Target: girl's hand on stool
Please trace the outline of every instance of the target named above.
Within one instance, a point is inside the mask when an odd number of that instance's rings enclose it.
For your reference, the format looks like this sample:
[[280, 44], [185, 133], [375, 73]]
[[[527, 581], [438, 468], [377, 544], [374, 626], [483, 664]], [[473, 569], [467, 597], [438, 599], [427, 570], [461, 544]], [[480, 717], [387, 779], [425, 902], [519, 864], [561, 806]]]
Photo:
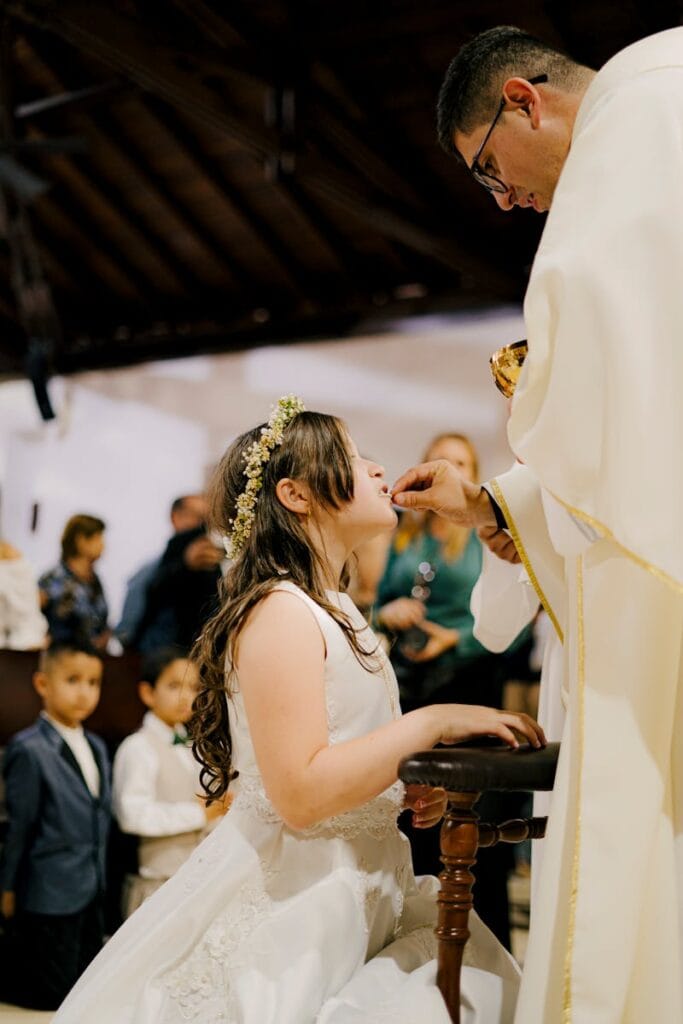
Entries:
[[473, 705], [453, 704], [449, 705], [429, 705], [410, 714], [432, 716], [437, 734], [436, 742], [451, 745], [480, 737], [496, 737], [515, 749], [520, 745], [517, 735], [521, 736], [534, 748], [545, 747], [547, 742], [542, 728], [536, 721], [526, 714]]
[[405, 806], [413, 811], [412, 824], [414, 828], [429, 828], [439, 823], [445, 813], [447, 802], [447, 794], [443, 788], [416, 784], [410, 784], [406, 786]]

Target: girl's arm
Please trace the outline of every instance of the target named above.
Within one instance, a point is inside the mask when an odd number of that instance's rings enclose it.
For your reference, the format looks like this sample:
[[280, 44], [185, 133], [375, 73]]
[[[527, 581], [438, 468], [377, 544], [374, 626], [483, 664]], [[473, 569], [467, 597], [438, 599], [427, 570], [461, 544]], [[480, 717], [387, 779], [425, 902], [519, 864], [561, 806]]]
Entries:
[[267, 596], [252, 612], [239, 638], [236, 665], [257, 761], [270, 800], [286, 824], [298, 830], [368, 802], [396, 781], [399, 760], [413, 752], [433, 747], [437, 742], [454, 743], [480, 735], [494, 735], [516, 746], [513, 728], [526, 736], [535, 747], [545, 742], [541, 728], [527, 716], [477, 706], [437, 705], [420, 709], [353, 740], [329, 746], [324, 685], [325, 643], [312, 612], [296, 595], [279, 591]]

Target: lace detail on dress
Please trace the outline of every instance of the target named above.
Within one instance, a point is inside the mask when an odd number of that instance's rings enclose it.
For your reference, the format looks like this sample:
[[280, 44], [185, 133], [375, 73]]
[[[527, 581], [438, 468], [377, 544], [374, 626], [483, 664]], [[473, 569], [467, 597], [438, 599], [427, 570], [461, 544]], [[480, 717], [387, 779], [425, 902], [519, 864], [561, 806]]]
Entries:
[[[395, 831], [397, 818], [403, 808], [405, 796], [405, 786], [399, 781], [375, 798], [362, 806], [339, 815], [333, 816], [306, 829], [298, 830], [297, 835], [304, 837], [340, 837], [344, 839], [353, 839], [361, 835], [367, 835], [380, 840]], [[259, 774], [241, 773], [239, 779], [239, 791], [232, 805], [233, 812], [239, 810], [254, 814], [262, 821], [282, 824], [282, 820], [268, 799]]]
[[254, 952], [247, 941], [257, 925], [265, 920], [271, 906], [271, 899], [261, 884], [255, 884], [243, 889], [237, 902], [229, 910], [218, 915], [186, 959], [163, 976], [163, 982], [169, 996], [170, 1004], [169, 1011], [164, 1018], [170, 1024], [178, 1019], [199, 1024], [227, 1024], [235, 1019], [236, 1008], [229, 980], [231, 970], [247, 965], [254, 960]]
[[231, 812], [246, 811], [256, 816], [259, 820], [274, 824], [282, 824], [282, 819], [275, 810], [266, 794], [261, 778], [257, 773], [240, 771], [238, 778], [238, 791], [231, 808]]
[[402, 783], [398, 782], [377, 797], [358, 808], [330, 818], [304, 831], [304, 835], [319, 836], [336, 836], [345, 839], [354, 839], [361, 835], [368, 835], [375, 839], [382, 839], [396, 830], [397, 818], [403, 808], [405, 789]]

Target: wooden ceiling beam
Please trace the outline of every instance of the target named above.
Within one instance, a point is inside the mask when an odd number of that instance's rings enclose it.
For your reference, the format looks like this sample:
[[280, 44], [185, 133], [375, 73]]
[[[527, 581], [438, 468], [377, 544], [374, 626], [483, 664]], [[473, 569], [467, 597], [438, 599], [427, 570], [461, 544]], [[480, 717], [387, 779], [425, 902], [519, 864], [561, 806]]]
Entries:
[[216, 317], [213, 323], [196, 324], [190, 331], [184, 325], [181, 332], [171, 320], [165, 325], [166, 331], [133, 331], [123, 347], [114, 333], [91, 339], [90, 347], [82, 351], [65, 352], [58, 367], [60, 371], [67, 372], [190, 355], [230, 352], [294, 341], [348, 336], [357, 328], [382, 329], [382, 323], [403, 314], [409, 305], [411, 313], [450, 312], [457, 308], [468, 309], [477, 308], [494, 297], [484, 292], [480, 302], [474, 303], [459, 290], [445, 290], [439, 295], [410, 303], [389, 299], [381, 311], [381, 321], [377, 309], [366, 302], [331, 304], [323, 311], [312, 311], [303, 305], [272, 318], [267, 324], [259, 325], [239, 314], [225, 317]]
[[79, 50], [88, 54], [148, 91], [200, 121], [211, 130], [228, 135], [250, 150], [264, 157], [275, 151], [275, 140], [264, 128], [247, 123], [219, 101], [214, 92], [198, 79], [197, 75], [178, 66], [177, 52], [159, 41], [153, 32], [103, 4], [95, 5], [83, 0], [5, 0], [5, 8], [10, 15], [58, 35]]
[[[181, 290], [185, 290], [187, 278], [202, 284], [187, 261], [180, 260], [169, 247], [166, 239], [157, 232], [151, 224], [143, 225], [137, 211], [131, 210], [125, 192], [107, 178], [107, 154], [114, 156], [126, 167], [127, 174], [138, 179], [140, 186], [158, 197], [158, 183], [137, 163], [129, 157], [127, 140], [121, 140], [115, 126], [111, 124], [106, 111], [99, 109], [94, 121], [86, 113], [63, 111], [62, 124], [83, 133], [91, 142], [90, 152], [87, 157], [58, 156], [55, 161], [64, 179], [73, 182], [77, 194], [83, 189], [112, 211], [130, 236], [130, 244], [123, 245], [111, 234], [111, 246], [118, 250], [126, 272], [140, 294], [159, 290], [156, 278], [141, 261], [135, 258], [137, 252], [146, 250], [163, 271]], [[35, 66], [40, 66], [42, 86], [62, 92], [65, 88], [65, 71], [58, 64], [55, 53], [48, 54], [35, 39], [24, 45], [30, 50]], [[104, 163], [104, 174], [99, 174], [96, 180], [90, 172], [90, 165]], [[175, 212], [174, 199], [170, 204], [167, 200], [164, 205], [182, 221], [182, 215]], [[192, 232], [192, 225], [187, 220], [181, 227]], [[28, 117], [35, 136], [36, 130]]]
[[72, 197], [63, 189], [53, 187], [49, 193], [41, 198], [35, 219], [35, 230], [38, 242], [49, 252], [52, 258], [68, 268], [76, 289], [87, 298], [87, 304], [99, 305], [112, 290], [118, 298], [133, 299], [144, 304], [150, 290], [141, 291], [111, 254], [107, 238], [98, 238], [84, 219], [80, 208], [73, 205]]
[[449, 236], [444, 235], [442, 224], [414, 216], [411, 209], [389, 198], [369, 198], [359, 193], [354, 179], [348, 177], [345, 181], [338, 175], [332, 179], [319, 174], [307, 178], [308, 187], [319, 196], [327, 199], [358, 218], [367, 225], [371, 225], [387, 237], [394, 239], [460, 274], [469, 274], [475, 276], [499, 298], [513, 299], [518, 297], [517, 283], [487, 264], [482, 265], [464, 250], [454, 244]]
[[[173, 51], [166, 50], [134, 23], [100, 7], [93, 18], [92, 7], [77, 0], [62, 0], [59, 7], [33, 2], [9, 2], [10, 13], [55, 33], [73, 45], [110, 65], [149, 92], [216, 131], [234, 138], [262, 157], [276, 150], [275, 140], [270, 140], [265, 131], [253, 130], [240, 122], [229, 112], [229, 107], [220, 103], [214, 92], [198, 81], [196, 77], [178, 68]], [[292, 264], [292, 252], [287, 248], [285, 261]]]
[[254, 210], [244, 194], [221, 172], [217, 164], [202, 154], [199, 141], [180, 118], [174, 115], [168, 105], [153, 95], [147, 94], [139, 98], [148, 114], [173, 138], [177, 149], [183, 157], [229, 204], [235, 217], [253, 234], [266, 249], [293, 290], [300, 295], [306, 292], [306, 279], [308, 272], [299, 262], [295, 254], [279, 237], [265, 220]]
[[[358, 119], [351, 118], [348, 113], [349, 107], [363, 115], [367, 96], [360, 100], [350, 95], [345, 85], [327, 64], [321, 63], [320, 56], [313, 47], [314, 37], [304, 32], [301, 25], [293, 24], [290, 31], [275, 35], [264, 29], [251, 6], [233, 3], [223, 8], [220, 15], [208, 10], [204, 0], [173, 0], [179, 6], [202, 26], [209, 25], [210, 36], [214, 42], [228, 46], [235, 34], [243, 39], [249, 51], [261, 54], [264, 66], [264, 84], [271, 85], [289, 77], [293, 79], [302, 75], [302, 69], [311, 72], [311, 86], [306, 97], [305, 108], [312, 127], [333, 145], [339, 156], [356, 167], [363, 177], [384, 192], [389, 191], [398, 198], [423, 206], [423, 195], [406, 176], [403, 169], [405, 152], [399, 154], [394, 146], [391, 159], [387, 159], [376, 123], [368, 132]], [[346, 110], [325, 83], [326, 78], [332, 81], [346, 102]]]
[[328, 250], [334, 254], [336, 261], [342, 268], [356, 296], [369, 296], [380, 281], [374, 282], [375, 269], [349, 242], [347, 238], [336, 226], [306, 191], [306, 181], [294, 178], [284, 183], [284, 190], [288, 198], [308, 223], [315, 225], [318, 236], [324, 243]]
[[[44, 168], [50, 168], [51, 179], [57, 182], [51, 187], [52, 198], [78, 223], [82, 237], [113, 259], [122, 274], [140, 298], [157, 289], [155, 277], [131, 259], [130, 252], [136, 246], [145, 246], [161, 264], [181, 289], [185, 288], [181, 264], [163, 250], [127, 212], [119, 191], [100, 178], [94, 179], [85, 159], [53, 155], [45, 159]], [[114, 233], [104, 228], [97, 212], [98, 207], [114, 222], [118, 222], [124, 231]]]
[[[155, 118], [173, 137], [184, 158], [193, 164], [201, 175], [215, 187], [231, 205], [235, 214], [267, 249], [299, 296], [310, 300], [315, 305], [319, 299], [320, 278], [312, 275], [296, 256], [296, 250], [285, 243], [249, 203], [245, 194], [237, 189], [216, 166], [201, 155], [198, 141], [177, 116], [173, 117], [167, 106], [155, 98], [148, 96], [144, 99], [145, 106]], [[343, 236], [309, 198], [296, 180], [286, 180], [279, 185], [286, 196], [338, 262], [342, 263], [348, 277], [360, 291], [367, 291], [369, 283], [366, 276], [363, 284], [357, 270], [358, 256]]]
[[[350, 195], [348, 187], [334, 172], [344, 162], [360, 174], [365, 187], [369, 181], [385, 197], [389, 194], [390, 211], [365, 194], [366, 223], [372, 223], [392, 238], [463, 274], [473, 275], [500, 291], [501, 297], [519, 296], [520, 283], [507, 267], [493, 265], [487, 256], [471, 252], [471, 235], [464, 229], [469, 217], [429, 167], [412, 161], [408, 149], [389, 141], [377, 115], [366, 126], [351, 119], [319, 79], [308, 104], [308, 112], [315, 116], [314, 128], [322, 143], [321, 151], [330, 163], [320, 178], [299, 159], [300, 179], [319, 195], [325, 195], [363, 219], [363, 205]], [[228, 26], [233, 34], [237, 33], [251, 49], [267, 56], [271, 82], [284, 75], [290, 66], [312, 67], [318, 62], [324, 81], [325, 75], [333, 81], [349, 107], [367, 114], [369, 97], [354, 95], [336, 71], [311, 48], [312, 35], [295, 26], [290, 34], [283, 32], [276, 38], [264, 29], [253, 12], [246, 4], [232, 3], [217, 15], [211, 11], [211, 38], [220, 45], [228, 42], [229, 36], [220, 25]], [[436, 199], [443, 210], [443, 219], [455, 225], [463, 238], [462, 244], [453, 238], [437, 238], [434, 245], [429, 244], [424, 230], [430, 219], [424, 204], [424, 195], [429, 195], [432, 208]], [[196, 0], [174, 0], [191, 16]], [[200, 6], [207, 7], [203, 0], [197, 0]], [[287, 63], [283, 68], [283, 53]]]
[[259, 50], [243, 48], [235, 49], [235, 35], [240, 35], [232, 30], [223, 16], [217, 13], [203, 0], [172, 0], [174, 6], [199, 28], [204, 38], [219, 48], [215, 58], [225, 67], [226, 71], [250, 77], [262, 83], [269, 81], [267, 61]]
[[[369, 91], [356, 88], [350, 84], [347, 75], [342, 76], [340, 70], [322, 55], [317, 55], [320, 65], [350, 104], [364, 112], [364, 123], [354, 122], [347, 118], [344, 124], [338, 102], [338, 124], [328, 120], [327, 133], [331, 142], [343, 142], [343, 135], [347, 132], [359, 139], [357, 146], [347, 145], [342, 150], [354, 161], [362, 160], [364, 150], [371, 145], [385, 167], [399, 167], [404, 182], [412, 195], [412, 200], [420, 205], [424, 203], [424, 196], [428, 196], [430, 209], [440, 208], [443, 222], [452, 225], [452, 241], [469, 253], [469, 263], [461, 267], [462, 271], [480, 277], [488, 271], [495, 277], [506, 277], [512, 286], [516, 276], [505, 266], [480, 247], [477, 240], [481, 235], [480, 226], [464, 204], [457, 201], [453, 193], [425, 161], [417, 158], [410, 144], [396, 145], [396, 139], [401, 137], [398, 127], [393, 131], [386, 114], [377, 110], [374, 98]], [[328, 92], [326, 104], [335, 106], [334, 99]], [[521, 285], [519, 280], [514, 283], [517, 288]]]
[[[161, 46], [137, 24], [106, 7], [75, 0], [6, 0], [7, 10], [13, 15], [57, 34], [198, 121], [211, 130], [227, 135], [261, 157], [277, 153], [277, 140], [264, 129], [246, 123], [217, 98], [215, 92], [177, 65], [170, 50]], [[309, 191], [334, 197], [368, 224], [426, 253], [445, 265], [474, 276], [504, 298], [519, 295], [519, 282], [512, 278], [508, 269], [494, 267], [453, 238], [444, 238], [441, 231], [430, 245], [428, 238], [429, 225], [421, 210], [404, 206], [391, 209], [371, 196], [360, 194], [358, 182], [349, 190], [334, 168], [302, 159], [297, 160], [297, 170]]]
[[[248, 277], [244, 269], [226, 248], [222, 240], [201, 223], [190, 206], [174, 193], [161, 177], [154, 176], [147, 168], [145, 154], [122, 131], [113, 114], [100, 112], [97, 119], [98, 128], [130, 166], [130, 173], [139, 180], [140, 186], [152, 196], [158, 204], [166, 209], [167, 216], [180, 225], [181, 229], [196, 240], [226, 276], [242, 289], [250, 287]], [[176, 271], [193, 280], [195, 285], [203, 286], [202, 277], [189, 263], [178, 256], [174, 256], [173, 260]], [[166, 248], [168, 260], [168, 242], [159, 232], [156, 237], [159, 248]], [[152, 229], [148, 226], [146, 233], [150, 234]]]

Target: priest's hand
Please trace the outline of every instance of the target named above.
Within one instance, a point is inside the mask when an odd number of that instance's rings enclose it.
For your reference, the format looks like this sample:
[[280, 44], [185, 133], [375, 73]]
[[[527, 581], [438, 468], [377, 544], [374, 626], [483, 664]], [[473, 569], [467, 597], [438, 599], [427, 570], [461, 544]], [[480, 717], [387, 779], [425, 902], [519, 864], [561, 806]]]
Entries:
[[407, 471], [395, 484], [392, 490], [392, 499], [400, 508], [431, 511], [459, 525], [470, 527], [495, 525], [495, 518], [489, 497], [483, 488], [462, 477], [451, 463], [445, 460], [437, 460], [432, 462], [424, 463]]
[[521, 559], [512, 538], [506, 531], [495, 526], [491, 527], [487, 526], [478, 528], [477, 533], [479, 538], [489, 549], [492, 553], [502, 560], [515, 564], [519, 564]]

